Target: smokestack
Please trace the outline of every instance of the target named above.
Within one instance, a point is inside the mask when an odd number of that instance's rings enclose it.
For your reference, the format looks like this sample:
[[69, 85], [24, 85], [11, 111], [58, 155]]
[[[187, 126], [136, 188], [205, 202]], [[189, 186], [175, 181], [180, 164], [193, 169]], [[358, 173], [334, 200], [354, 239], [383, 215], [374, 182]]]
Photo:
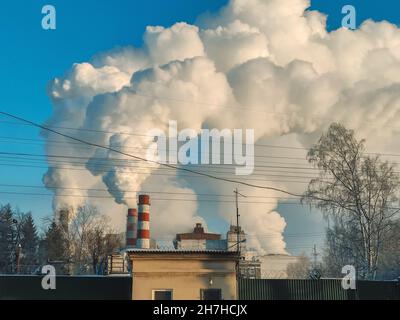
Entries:
[[149, 226], [150, 218], [150, 199], [149, 195], [139, 195], [138, 210], [138, 219], [137, 238], [136, 247], [143, 249], [150, 249], [150, 230]]
[[136, 246], [137, 236], [137, 230], [138, 216], [137, 209], [131, 208], [129, 209], [128, 210], [127, 220], [126, 231], [126, 247], [127, 247], [131, 248]]

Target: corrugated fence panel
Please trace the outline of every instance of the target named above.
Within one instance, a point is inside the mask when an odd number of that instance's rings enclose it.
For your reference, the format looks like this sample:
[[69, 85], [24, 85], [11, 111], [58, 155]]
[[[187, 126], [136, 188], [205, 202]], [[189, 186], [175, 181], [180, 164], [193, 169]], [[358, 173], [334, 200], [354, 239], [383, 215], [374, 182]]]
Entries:
[[356, 286], [356, 290], [344, 290], [341, 285], [341, 279], [323, 279], [317, 280], [295, 279], [239, 279], [239, 299], [244, 300], [352, 300], [356, 299], [360, 300], [377, 299], [400, 300], [400, 283], [397, 281], [357, 281]]
[[367, 300], [386, 299], [388, 300], [399, 299], [400, 286], [394, 286], [392, 281], [378, 281], [374, 282], [368, 281], [358, 281], [357, 286], [357, 299]]
[[132, 278], [125, 276], [56, 276], [56, 290], [43, 290], [41, 283], [43, 276], [19, 275], [8, 275], [6, 276], [0, 275], [0, 299], [17, 300], [27, 299], [32, 300], [40, 300], [44, 299], [57, 300], [63, 299], [72, 300], [111, 300], [115, 299], [122, 300], [130, 300], [132, 291]]

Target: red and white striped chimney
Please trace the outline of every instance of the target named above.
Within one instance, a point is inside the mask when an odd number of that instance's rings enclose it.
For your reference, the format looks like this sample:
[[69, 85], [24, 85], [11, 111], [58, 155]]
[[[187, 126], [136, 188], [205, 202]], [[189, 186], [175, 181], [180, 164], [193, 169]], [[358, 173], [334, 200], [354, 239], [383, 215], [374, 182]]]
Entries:
[[127, 220], [126, 231], [126, 247], [131, 248], [136, 246], [137, 236], [137, 230], [138, 216], [137, 209], [131, 208], [129, 209], [128, 210]]
[[150, 221], [150, 199], [149, 195], [139, 195], [138, 210], [138, 223], [137, 236], [136, 247], [143, 249], [150, 249], [150, 225], [149, 227]]

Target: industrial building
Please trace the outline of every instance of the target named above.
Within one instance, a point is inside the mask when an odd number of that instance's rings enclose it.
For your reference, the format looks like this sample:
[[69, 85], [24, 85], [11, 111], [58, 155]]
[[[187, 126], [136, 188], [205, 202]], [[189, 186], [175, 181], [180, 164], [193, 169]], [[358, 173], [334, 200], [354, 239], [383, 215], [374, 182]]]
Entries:
[[[174, 248], [165, 250], [158, 248], [155, 241], [150, 238], [150, 197], [146, 195], [139, 195], [137, 209], [133, 208], [128, 209], [126, 232], [126, 248], [122, 252], [127, 262], [126, 267], [132, 275], [133, 279], [132, 299], [207, 299], [211, 297], [215, 299], [235, 299], [237, 295], [236, 285], [238, 276], [241, 279], [286, 278], [286, 268], [288, 264], [296, 261], [296, 257], [281, 255], [268, 255], [260, 257], [247, 248], [245, 231], [239, 226], [231, 225], [224, 238], [218, 233], [207, 232], [201, 223], [196, 223], [192, 231], [183, 233], [177, 233], [173, 242]], [[114, 256], [116, 270], [121, 270], [121, 263]]]
[[227, 232], [226, 239], [222, 239], [220, 234], [212, 233], [206, 233], [201, 223], [197, 223], [192, 232], [188, 233], [183, 233], [177, 234], [174, 243], [175, 249], [200, 250], [224, 250], [235, 253], [240, 252], [239, 267], [239, 276], [242, 278], [261, 278], [261, 262], [256, 258], [246, 259], [246, 236], [244, 231], [239, 227], [231, 225], [229, 231]]
[[282, 254], [269, 254], [258, 257], [261, 262], [261, 278], [266, 279], [288, 279], [287, 269], [288, 265], [293, 263], [297, 263], [299, 261], [299, 257], [295, 256], [288, 255]]
[[223, 250], [163, 250], [151, 249], [147, 250], [139, 249], [129, 249], [126, 251], [132, 268], [133, 288], [132, 293], [132, 300], [184, 300], [188, 299], [195, 300], [235, 300], [237, 296], [236, 265], [237, 257], [236, 253]]
[[176, 249], [203, 250], [226, 250], [226, 240], [221, 239], [221, 235], [214, 233], [206, 233], [201, 223], [196, 223], [193, 232], [187, 233], [183, 233], [177, 234], [173, 244]]
[[[152, 299], [161, 300], [184, 299], [224, 299], [231, 300], [237, 298], [236, 268], [238, 257], [236, 252], [226, 250], [226, 241], [221, 240], [221, 236], [217, 234], [205, 233], [201, 224], [196, 224], [192, 233], [178, 234], [175, 242], [176, 248], [172, 250], [162, 250], [153, 245], [150, 236], [150, 197], [146, 195], [139, 195], [138, 209], [128, 208], [126, 232], [126, 247], [123, 253], [124, 260], [128, 261], [127, 269], [131, 272], [133, 282], [132, 299], [137, 300], [145, 300]], [[116, 265], [120, 271], [125, 266], [119, 261]], [[113, 274], [113, 264], [109, 274]]]

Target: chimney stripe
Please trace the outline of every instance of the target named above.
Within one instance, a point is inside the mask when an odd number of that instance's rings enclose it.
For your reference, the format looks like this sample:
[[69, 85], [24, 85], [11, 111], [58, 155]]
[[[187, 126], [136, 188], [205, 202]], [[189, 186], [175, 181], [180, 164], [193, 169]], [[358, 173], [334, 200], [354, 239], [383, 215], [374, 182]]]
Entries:
[[138, 215], [137, 210], [133, 208], [129, 208], [128, 211], [126, 229], [126, 246], [132, 247], [131, 246], [136, 246], [137, 231]]
[[134, 247], [136, 244], [136, 240], [134, 239], [128, 239], [127, 242], [126, 246], [127, 245], [129, 247]]
[[137, 244], [136, 242], [137, 248], [140, 248], [145, 249], [150, 248], [150, 239], [138, 239]]
[[148, 212], [144, 212], [139, 216], [138, 221], [150, 221], [150, 214]]
[[134, 234], [133, 230], [131, 231], [127, 231], [127, 232], [126, 235], [127, 233], [127, 238], [130, 239], [134, 239]]
[[148, 195], [139, 195], [139, 204], [145, 204], [149, 205], [150, 203], [150, 196]]
[[138, 238], [141, 239], [149, 239], [150, 235], [150, 231], [148, 230], [139, 230], [138, 233]]
[[138, 204], [138, 211], [141, 212], [145, 212], [149, 213], [150, 211], [150, 205], [146, 204]]
[[139, 221], [138, 224], [138, 230], [150, 230], [150, 222], [148, 221]]
[[[127, 231], [132, 231], [133, 232], [137, 230], [137, 228], [133, 225], [129, 225], [128, 223], [126, 231], [129, 232]], [[132, 236], [134, 236], [134, 233], [132, 233]]]
[[150, 222], [149, 224], [150, 218], [150, 197], [147, 195], [139, 195], [138, 208], [138, 221], [137, 240], [136, 244], [137, 248], [148, 249], [150, 248]]

